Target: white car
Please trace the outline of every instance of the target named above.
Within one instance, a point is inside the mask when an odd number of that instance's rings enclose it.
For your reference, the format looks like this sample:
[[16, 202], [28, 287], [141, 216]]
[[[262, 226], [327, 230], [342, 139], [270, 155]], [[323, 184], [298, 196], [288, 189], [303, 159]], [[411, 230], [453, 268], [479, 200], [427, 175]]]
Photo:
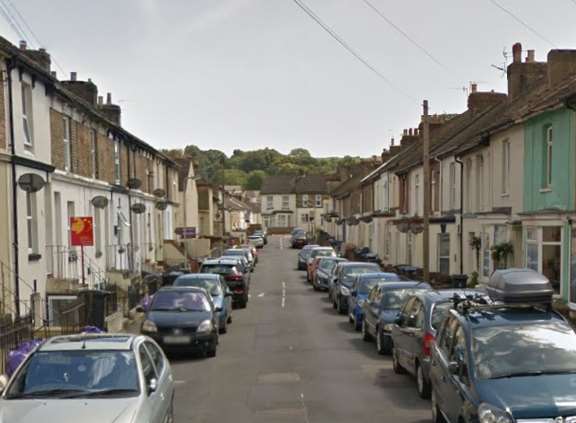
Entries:
[[169, 362], [157, 344], [148, 337], [125, 334], [80, 334], [68, 336], [54, 337], [42, 344], [27, 357], [9, 381], [5, 376], [0, 376], [0, 423], [36, 423], [41, 421], [48, 423], [127, 423], [144, 422], [157, 423], [174, 422], [173, 400], [174, 396], [174, 382]]
[[254, 245], [257, 248], [263, 248], [264, 246], [264, 239], [260, 236], [254, 235], [252, 235], [248, 237], [248, 242], [250, 245]]

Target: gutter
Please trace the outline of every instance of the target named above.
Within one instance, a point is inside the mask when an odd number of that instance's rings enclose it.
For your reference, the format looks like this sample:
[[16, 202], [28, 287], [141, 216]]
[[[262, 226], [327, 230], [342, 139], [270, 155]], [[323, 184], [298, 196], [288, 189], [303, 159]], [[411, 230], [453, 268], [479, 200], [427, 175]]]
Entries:
[[463, 245], [464, 239], [464, 220], [463, 216], [464, 194], [464, 185], [463, 180], [464, 174], [463, 161], [455, 155], [455, 162], [460, 165], [460, 211], [459, 215], [460, 225], [459, 244], [460, 254], [459, 273], [462, 274], [464, 273], [463, 266], [463, 255], [464, 249]]

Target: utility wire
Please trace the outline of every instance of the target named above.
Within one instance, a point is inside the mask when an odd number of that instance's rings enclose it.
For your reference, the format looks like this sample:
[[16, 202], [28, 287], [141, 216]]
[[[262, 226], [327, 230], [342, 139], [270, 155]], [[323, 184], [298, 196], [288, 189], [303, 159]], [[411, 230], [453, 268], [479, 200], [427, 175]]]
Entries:
[[415, 97], [398, 87], [387, 77], [371, 64], [361, 55], [357, 52], [340, 36], [331, 28], [301, 0], [293, 0], [294, 3], [300, 8], [335, 40], [354, 57], [390, 86], [412, 100], [417, 101]]
[[20, 39], [25, 40], [27, 39], [26, 35], [16, 23], [12, 18], [8, 11], [7, 11], [5, 7], [6, 7], [4, 3], [0, 2], [0, 13], [5, 19], [9, 24], [16, 34]]
[[[556, 47], [556, 45], [544, 36], [533, 27], [520, 18], [510, 10], [506, 8], [500, 4], [495, 0], [489, 0], [492, 4], [510, 16], [519, 23], [539, 38], [547, 43], [553, 47]], [[572, 0], [575, 4], [576, 4], [576, 0]]]
[[[427, 56], [434, 62], [441, 67], [445, 69], [449, 69], [441, 62], [424, 47], [420, 44], [414, 39], [405, 31], [397, 25], [378, 8], [369, 0], [362, 0], [365, 4], [367, 6], [371, 9], [378, 15], [412, 44], [421, 51]], [[576, 0], [571, 0], [575, 2]]]
[[16, 14], [27, 30], [38, 46], [42, 46], [43, 44], [42, 43], [36, 35], [27, 21], [14, 4], [9, 0], [5, 0], [6, 3]]

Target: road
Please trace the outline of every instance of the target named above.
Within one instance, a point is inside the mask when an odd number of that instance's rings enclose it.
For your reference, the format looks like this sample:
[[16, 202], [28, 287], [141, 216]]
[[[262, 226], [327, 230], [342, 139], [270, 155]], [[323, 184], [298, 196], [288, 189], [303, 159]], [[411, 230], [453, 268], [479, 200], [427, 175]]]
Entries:
[[192, 422], [197, 423], [313, 423], [430, 422], [430, 403], [418, 399], [413, 381], [409, 377], [394, 375], [389, 357], [378, 356], [372, 344], [365, 343], [358, 334], [352, 330], [346, 318], [337, 315], [323, 294], [314, 292], [306, 282], [304, 273], [295, 270], [297, 252], [284, 247], [287, 239], [275, 236], [261, 253], [260, 260], [252, 279], [251, 298], [247, 309], [235, 311], [228, 334], [222, 336], [217, 358], [211, 359], [177, 359], [172, 363], [177, 385], [175, 404], [176, 423]]

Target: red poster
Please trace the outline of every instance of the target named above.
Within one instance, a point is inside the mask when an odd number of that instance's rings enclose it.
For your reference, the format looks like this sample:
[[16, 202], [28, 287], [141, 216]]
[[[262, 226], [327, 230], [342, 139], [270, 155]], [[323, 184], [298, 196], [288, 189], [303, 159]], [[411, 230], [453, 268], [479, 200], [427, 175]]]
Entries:
[[71, 246], [93, 246], [94, 244], [93, 221], [93, 217], [70, 217], [70, 226]]

